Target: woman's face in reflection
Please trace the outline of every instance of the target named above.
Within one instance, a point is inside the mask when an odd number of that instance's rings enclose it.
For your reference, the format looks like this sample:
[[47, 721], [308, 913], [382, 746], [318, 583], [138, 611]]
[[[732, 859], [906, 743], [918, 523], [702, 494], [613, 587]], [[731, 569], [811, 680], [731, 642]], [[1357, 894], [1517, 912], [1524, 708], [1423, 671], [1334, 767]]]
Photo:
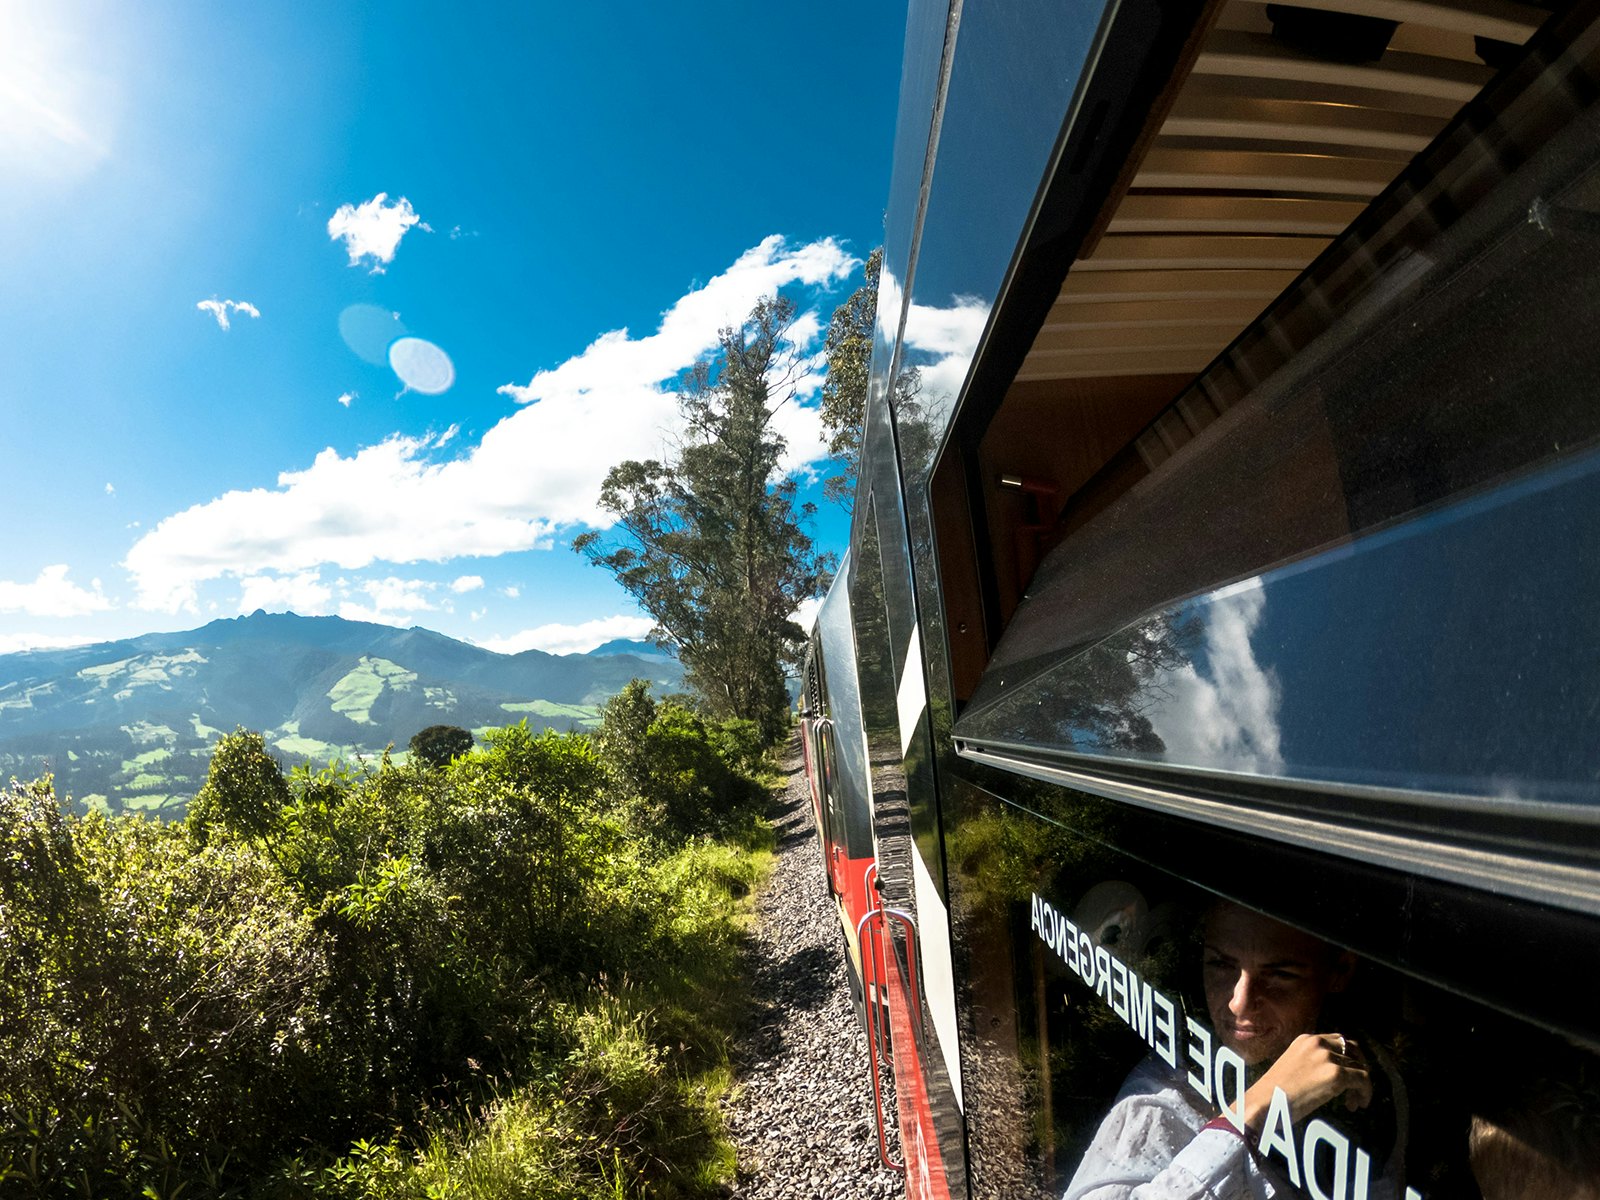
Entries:
[[1353, 956], [1333, 950], [1326, 942], [1257, 913], [1232, 905], [1219, 905], [1205, 924], [1204, 985], [1209, 1013], [1217, 1037], [1251, 1066], [1273, 1062], [1301, 1033], [1315, 1032], [1326, 995], [1343, 989], [1353, 964]]

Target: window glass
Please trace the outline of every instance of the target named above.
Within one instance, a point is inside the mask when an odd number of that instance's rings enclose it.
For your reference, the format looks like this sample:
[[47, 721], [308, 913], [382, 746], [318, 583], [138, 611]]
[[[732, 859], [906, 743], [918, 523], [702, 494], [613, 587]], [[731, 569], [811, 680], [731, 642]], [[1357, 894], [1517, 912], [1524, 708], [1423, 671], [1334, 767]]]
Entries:
[[[907, 24], [885, 234], [885, 252], [882, 279], [891, 284], [906, 279], [913, 240], [920, 213], [920, 198], [933, 119], [942, 101], [940, 93], [947, 34], [952, 34], [949, 0], [912, 0], [908, 6]], [[887, 289], [894, 302], [886, 305], [880, 297], [880, 319], [892, 311], [892, 331], [898, 331], [901, 292], [897, 286]]]
[[[1223, 414], [1169, 458], [1146, 453], [1143, 478], [1051, 551], [1000, 644], [958, 733], [979, 741], [1024, 743], [1076, 754], [1312, 782], [1538, 802], [1593, 803], [1600, 753], [1586, 733], [1589, 696], [1600, 682], [1594, 613], [1600, 610], [1600, 559], [1595, 559], [1600, 411], [1591, 394], [1600, 369], [1600, 278], [1591, 268], [1600, 207], [1600, 112], [1572, 109], [1577, 92], [1535, 85], [1514, 90], [1491, 123], [1470, 120], [1421, 159], [1407, 184], [1382, 202], [1267, 320], [1196, 386], [1220, 399]], [[1579, 52], [1547, 73], [1583, 69]]]
[[1073, 754], [1305, 781], [1492, 798], [1501, 803], [1539, 802], [1594, 806], [1600, 759], [1586, 702], [1600, 681], [1600, 651], [1594, 616], [1600, 604], [1600, 486], [1600, 457], [1591, 454], [1350, 544], [1156, 612], [1027, 679], [1016, 664], [989, 670], [987, 704], [961, 721], [962, 736], [1060, 748]]
[[907, 313], [901, 355], [904, 366], [920, 368], [924, 420], [935, 432], [944, 429], [1019, 239], [1099, 27], [1103, 3], [1067, 4], [1057, 0], [970, 0], [962, 6], [958, 40]]
[[871, 854], [868, 771], [862, 728], [862, 710], [851, 625], [850, 597], [845, 582], [849, 578], [850, 562], [848, 555], [818, 614], [818, 638], [824, 658], [827, 693], [826, 714], [831, 723], [822, 741], [826, 757], [828, 822], [833, 835], [852, 859]]
[[[968, 1107], [975, 1196], [1120, 1197], [1145, 1182], [1160, 1196], [1471, 1197], [1568, 1197], [1600, 1174], [1600, 1065], [1591, 1046], [1553, 1035], [1392, 966], [1407, 939], [1427, 935], [1435, 916], [1391, 910], [1383, 921], [1349, 903], [1353, 881], [1336, 868], [1274, 862], [1271, 847], [1190, 838], [1188, 849], [1206, 883], [1154, 864], [1167, 856], [1147, 823], [1129, 823], [1091, 797], [1056, 797], [1094, 837], [972, 792], [950, 842], [954, 914], [965, 952], [963, 998], [970, 1041], [962, 1075], [985, 1099]], [[1272, 877], [1292, 906], [1240, 903], [1232, 886]], [[1557, 1182], [1548, 1190], [1521, 1190], [1536, 1170]], [[1515, 1169], [1503, 1151], [1513, 1143], [1521, 1156]]]

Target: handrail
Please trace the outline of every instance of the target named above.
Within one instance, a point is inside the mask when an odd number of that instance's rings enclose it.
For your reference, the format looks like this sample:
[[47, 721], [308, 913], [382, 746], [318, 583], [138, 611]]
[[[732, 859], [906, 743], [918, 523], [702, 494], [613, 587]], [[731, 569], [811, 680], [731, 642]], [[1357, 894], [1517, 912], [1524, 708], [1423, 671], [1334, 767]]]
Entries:
[[[869, 1069], [871, 1078], [880, 1161], [891, 1170], [905, 1171], [905, 1165], [889, 1158], [882, 1100], [878, 1048], [878, 1000], [870, 993], [866, 996]], [[875, 980], [879, 975], [879, 940], [869, 932], [863, 941], [863, 935], [868, 925], [883, 914], [882, 908], [874, 907], [861, 918], [856, 927], [858, 945], [861, 950], [864, 977], [869, 943], [871, 947], [873, 974]], [[866, 982], [864, 978], [862, 990], [866, 991]]]
[[830, 734], [834, 724], [830, 717], [822, 716], [808, 725], [812, 747], [813, 772], [817, 788], [817, 802], [820, 808], [825, 810], [830, 789], [828, 782], [829, 770], [824, 741], [825, 735]]
[[913, 1022], [920, 1021], [921, 1014], [917, 962], [917, 930], [914, 915], [902, 909], [891, 908], [882, 910], [882, 915], [894, 918], [904, 929], [907, 941], [907, 970], [910, 995], [910, 1015]]
[[[914, 915], [902, 909], [886, 908], [879, 904], [870, 909], [857, 923], [856, 931], [863, 964], [863, 993], [867, 991], [865, 965], [870, 961], [875, 992], [867, 995], [867, 1028], [870, 1072], [872, 1076], [875, 1115], [878, 1133], [880, 1161], [891, 1170], [905, 1171], [905, 1164], [892, 1161], [889, 1157], [879, 1074], [879, 1048], [887, 1037], [887, 1031], [881, 1027], [882, 1013], [889, 1003], [889, 992], [885, 985], [889, 967], [889, 954], [880, 933], [885, 916], [901, 925], [907, 939], [909, 1001], [912, 1020], [920, 1020], [921, 1006], [917, 965], [917, 930]], [[870, 895], [876, 893], [877, 864], [873, 861], [863, 873], [863, 882]]]

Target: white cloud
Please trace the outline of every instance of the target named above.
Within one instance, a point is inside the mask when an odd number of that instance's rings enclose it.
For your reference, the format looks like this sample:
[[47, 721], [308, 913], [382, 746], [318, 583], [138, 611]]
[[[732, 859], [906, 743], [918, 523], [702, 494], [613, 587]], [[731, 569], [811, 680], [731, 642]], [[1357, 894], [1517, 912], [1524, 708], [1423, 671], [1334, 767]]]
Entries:
[[196, 308], [201, 311], [208, 312], [214, 316], [220, 328], [227, 331], [230, 327], [229, 312], [241, 313], [252, 318], [259, 318], [261, 314], [256, 306], [249, 302], [235, 301], [230, 299], [218, 301], [215, 298], [198, 302]]
[[389, 612], [354, 601], [345, 601], [338, 606], [337, 615], [345, 620], [366, 622], [386, 625], [406, 629], [417, 622], [406, 614]]
[[585, 653], [611, 640], [622, 638], [635, 640], [644, 638], [655, 625], [649, 618], [621, 614], [576, 624], [547, 624], [505, 637], [478, 642], [485, 648], [504, 654], [516, 654], [532, 648], [555, 654]]
[[100, 580], [92, 579], [90, 588], [86, 589], [72, 583], [67, 578], [69, 568], [65, 563], [45, 567], [32, 583], [0, 581], [0, 612], [23, 612], [33, 616], [56, 617], [76, 617], [111, 609], [111, 601], [102, 593]]
[[[827, 437], [822, 425], [820, 407], [790, 401], [775, 410], [771, 427], [785, 438], [785, 449], [778, 462], [777, 471], [780, 477], [791, 475], [813, 476], [817, 473], [812, 467], [828, 458]], [[808, 395], [820, 388], [822, 375], [808, 372], [796, 385], [799, 394]]]
[[115, 496], [115, 488], [113, 484], [108, 481], [104, 486], [104, 491], [107, 496]]
[[[611, 520], [597, 505], [600, 483], [615, 462], [656, 456], [679, 429], [674, 385], [678, 374], [715, 346], [718, 329], [743, 319], [757, 299], [790, 285], [825, 286], [845, 277], [855, 261], [832, 239], [795, 247], [774, 236], [744, 254], [730, 268], [684, 296], [664, 313], [657, 331], [636, 339], [622, 329], [604, 334], [578, 355], [522, 384], [500, 389], [522, 405], [490, 428], [476, 445], [452, 446], [454, 457], [443, 456], [442, 438], [397, 434], [347, 456], [329, 447], [307, 467], [280, 473], [277, 488], [234, 491], [166, 518], [132, 546], [123, 564], [134, 576], [142, 606], [170, 611], [193, 606], [198, 585], [223, 576], [299, 572], [330, 563], [351, 571], [379, 561], [399, 564], [501, 554], [551, 545], [558, 531], [578, 524], [605, 529]], [[804, 393], [778, 411], [778, 427], [792, 442], [784, 465], [791, 470], [822, 456], [820, 428]], [[813, 389], [818, 375], [808, 369], [802, 386]]]
[[508, 598], [513, 599], [519, 598], [521, 593], [519, 587], [514, 585], [509, 585], [500, 589], [501, 593]]
[[818, 339], [822, 332], [822, 323], [816, 310], [809, 310], [798, 315], [791, 324], [783, 339], [788, 345], [802, 349], [808, 347]]
[[1187, 664], [1162, 682], [1173, 698], [1151, 713], [1152, 726], [1166, 745], [1169, 761], [1261, 774], [1277, 774], [1284, 768], [1278, 714], [1281, 696], [1275, 673], [1258, 665], [1251, 640], [1263, 617], [1266, 597], [1258, 579], [1231, 586], [1212, 600], [1205, 616], [1205, 656], [1207, 675]]
[[312, 571], [286, 576], [255, 575], [241, 578], [238, 611], [246, 614], [261, 609], [269, 611], [290, 611], [304, 615], [325, 615], [329, 610], [329, 603], [333, 597], [333, 591], [322, 582], [319, 573]]
[[371, 259], [371, 273], [383, 273], [384, 265], [392, 262], [401, 239], [410, 228], [416, 226], [431, 232], [404, 196], [391, 205], [386, 205], [387, 193], [382, 192], [359, 205], [344, 204], [338, 208], [326, 225], [330, 239], [344, 241], [350, 265], [360, 265], [364, 259]]
[[365, 581], [361, 588], [370, 598], [377, 609], [385, 611], [407, 612], [430, 611], [437, 608], [427, 595], [437, 586], [432, 582], [420, 580], [405, 580], [392, 576], [381, 579]]
[[0, 655], [38, 649], [59, 649], [91, 644], [95, 639], [81, 636], [65, 635], [52, 635], [32, 633], [15, 633], [13, 634], [0, 634]]
[[440, 586], [432, 581], [388, 577], [355, 582], [340, 580], [339, 585], [345, 598], [338, 607], [338, 615], [346, 619], [365, 621], [407, 628], [417, 623], [417, 614], [439, 609], [429, 596]]
[[919, 367], [923, 393], [931, 399], [953, 399], [964, 382], [991, 308], [984, 300], [957, 296], [947, 308], [912, 303], [907, 314], [904, 340], [913, 352], [912, 364]]
[[457, 594], [462, 594], [483, 588], [485, 584], [483, 577], [476, 575], [463, 575], [454, 580], [450, 585], [451, 590]]
[[319, 572], [314, 570], [290, 574], [261, 574], [241, 577], [238, 611], [245, 614], [259, 608], [269, 611], [291, 611], [304, 615], [324, 615], [332, 612], [349, 619], [404, 626], [415, 624], [415, 613], [438, 610], [430, 596], [441, 586], [435, 582], [389, 576], [366, 580], [341, 577], [328, 584]]
[[792, 615], [790, 619], [809, 634], [814, 624], [823, 601], [821, 597], [803, 600]]
[[352, 392], [344, 392], [339, 395], [337, 402], [341, 405], [347, 408], [351, 405], [352, 401], [358, 397], [358, 393]]

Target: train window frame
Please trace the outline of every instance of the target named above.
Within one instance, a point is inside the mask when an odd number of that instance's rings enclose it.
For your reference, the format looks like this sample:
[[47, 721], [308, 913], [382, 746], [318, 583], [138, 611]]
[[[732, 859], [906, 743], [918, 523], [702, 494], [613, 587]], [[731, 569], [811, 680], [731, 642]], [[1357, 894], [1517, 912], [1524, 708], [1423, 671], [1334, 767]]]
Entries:
[[[1028, 572], [1016, 580], [1007, 544], [1019, 521], [1004, 516], [1006, 508], [1019, 509], [1018, 496], [1033, 491], [1027, 470], [1006, 470], [988, 441], [1018, 379], [1027, 382], [1027, 370], [1074, 279], [1096, 277], [1124, 283], [1114, 272], [1093, 277], [1084, 273], [1101, 258], [1153, 253], [1118, 225], [1121, 204], [1162, 198], [1137, 176], [1146, 155], [1166, 153], [1156, 135], [1165, 117], [1184, 100], [1187, 83], [1216, 68], [1195, 66], [1213, 33], [1230, 48], [1244, 35], [1226, 25], [1237, 24], [1236, 11], [1254, 6], [1215, 1], [1194, 17], [1185, 43], [1172, 55], [1172, 72], [1127, 86], [1120, 97], [1088, 96], [1076, 108], [1098, 112], [1089, 129], [1064, 128], [1062, 143], [1035, 206], [1028, 233], [1016, 255], [962, 395], [952, 415], [928, 478], [931, 493], [951, 490], [954, 477], [964, 476], [966, 521], [934, 523], [937, 557], [954, 561], [976, 556], [983, 641], [976, 658], [985, 667], [1009, 624]], [[1260, 315], [1245, 324], [1208, 365], [1201, 359], [1193, 369], [1175, 374], [1150, 371], [1151, 396], [1166, 392], [1170, 402], [1123, 449], [1138, 458], [1171, 453], [1221, 414], [1275, 365], [1267, 361], [1273, 348], [1294, 340], [1296, 352], [1305, 347], [1304, 331], [1280, 317], [1286, 303], [1299, 303], [1306, 312], [1307, 286], [1322, 287], [1334, 244], [1348, 240], [1350, 230], [1382, 212], [1391, 223], [1433, 217], [1416, 197], [1429, 190], [1411, 182], [1462, 134], [1493, 123], [1485, 114], [1485, 96], [1506, 85], [1540, 56], [1535, 52], [1488, 81], [1466, 103], [1410, 99], [1399, 105], [1417, 109], [1413, 117], [1439, 131], [1431, 143], [1408, 162], [1402, 157], [1384, 171], [1385, 183], [1352, 221], [1345, 203], [1343, 233], [1329, 241], [1329, 214], [1290, 223], [1306, 247], [1331, 246], [1320, 256], [1291, 253], [1297, 264], [1292, 271], [1251, 251], [1225, 250], [1253, 260], [1229, 263], [1234, 267], [1277, 268], [1232, 271], [1233, 276], [1251, 276], [1242, 296], [1254, 296]], [[1454, 21], [1499, 21], [1509, 31], [1496, 36], [1523, 37], [1538, 29], [1530, 44], [1563, 48], [1559, 18], [1538, 23], [1544, 12], [1512, 3], [1492, 14], [1456, 14], [1429, 31], [1429, 39], [1460, 39], [1460, 32], [1440, 32]], [[1336, 280], [1326, 294], [1346, 302], [1353, 292], [1373, 285], [1379, 263], [1367, 262], [1357, 278]], [[951, 652], [958, 709], [971, 693], [973, 652], [968, 645], [965, 670], [954, 647]], [[1134, 96], [1145, 97], [1143, 126], [1130, 128], [1119, 122], [1118, 102], [1125, 104]], [[1357, 70], [1339, 86], [1349, 86], [1351, 98], [1371, 96]], [[1279, 182], [1291, 198], [1297, 185], [1309, 196], [1310, 186]], [[1338, 208], [1329, 202], [1301, 200], [1305, 207]], [[1209, 250], [1202, 239], [1190, 239], [1201, 256]], [[1143, 183], [1147, 192], [1129, 197], [1129, 189]], [[1479, 66], [1479, 84], [1493, 73]], [[1424, 198], [1437, 207], [1441, 199], [1435, 194]], [[1407, 51], [1425, 48], [1413, 38]], [[1490, 53], [1485, 43], [1476, 49], [1479, 56]], [[1503, 140], [1516, 146], [1515, 131]], [[1461, 53], [1452, 43], [1444, 55]], [[945, 511], [954, 511], [954, 503], [946, 498]], [[1167, 235], [1169, 246], [1184, 241]], [[1058, 488], [1062, 498], [1078, 495]], [[1275, 95], [1274, 87], [1266, 87], [1262, 95]], [[1344, 78], [1336, 64], [1332, 76]], [[1104, 116], [1111, 128], [1096, 124]]]
[[[1518, 171], [1538, 173], [1533, 161], [1548, 137], [1564, 136], [1579, 119], [1579, 81], [1594, 73], [1596, 30], [1570, 14], [1554, 19], [1524, 57], [1475, 98], [1304, 273], [1128, 445], [1148, 460], [1164, 445], [1166, 459], [1186, 459], [1225, 434], [1237, 404], [1336, 354], [1428, 275], [1430, 245], [1457, 233], [1470, 245], [1477, 201]], [[1381, 828], [1358, 833], [1359, 850], [1403, 867], [1412, 861], [1406, 838], [1421, 833], [1433, 842], [1427, 869], [1443, 878], [1474, 882], [1545, 902], [1600, 913], [1596, 836], [1600, 813], [1553, 801], [1496, 802], [1495, 797], [1441, 790], [1274, 779], [1260, 783], [1223, 771], [1170, 765], [1157, 770], [1101, 758], [1042, 753], [1036, 744], [1000, 741], [974, 717], [997, 691], [970, 682], [957, 698], [970, 703], [956, 724], [956, 751], [969, 759], [1123, 800], [1211, 820], [1229, 820], [1258, 834], [1307, 840], [1349, 854], [1352, 822], [1340, 820], [1339, 809], [1351, 799], [1383, 801], [1387, 811], [1362, 810], [1361, 820]], [[992, 520], [994, 485], [1029, 481], [996, 473], [984, 442], [1006, 413], [1005, 401], [980, 420], [970, 420], [946, 442], [934, 476], [953, 479], [952, 463], [962, 462], [973, 527], [967, 542], [989, 580], [984, 592], [991, 605], [999, 591], [993, 576], [1008, 566], [995, 547], [1002, 525]], [[1014, 688], [1032, 670], [1002, 637], [1012, 612], [1003, 612], [981, 679]], [[1295, 560], [1268, 559], [1159, 598], [1167, 607]], [[1183, 446], [1163, 435], [1162, 420], [1203, 399], [1213, 411]], [[1550, 464], [1548, 458], [1513, 464], [1445, 497], [1444, 504]], [[947, 555], [961, 547], [962, 531], [949, 523], [935, 529]], [[1350, 538], [1336, 531], [1332, 537], [1312, 539], [1296, 553], [1309, 556]], [[1384, 514], [1377, 531], [1433, 510], [1426, 506]], [[1459, 838], [1438, 838], [1445, 813], [1470, 825]], [[1140, 607], [1102, 629], [1107, 634], [1156, 609]], [[1530, 221], [1553, 220], [1537, 198], [1527, 206]], [[1531, 835], [1518, 824], [1531, 817], [1540, 825]], [[1094, 643], [1082, 638], [1068, 651]]]

